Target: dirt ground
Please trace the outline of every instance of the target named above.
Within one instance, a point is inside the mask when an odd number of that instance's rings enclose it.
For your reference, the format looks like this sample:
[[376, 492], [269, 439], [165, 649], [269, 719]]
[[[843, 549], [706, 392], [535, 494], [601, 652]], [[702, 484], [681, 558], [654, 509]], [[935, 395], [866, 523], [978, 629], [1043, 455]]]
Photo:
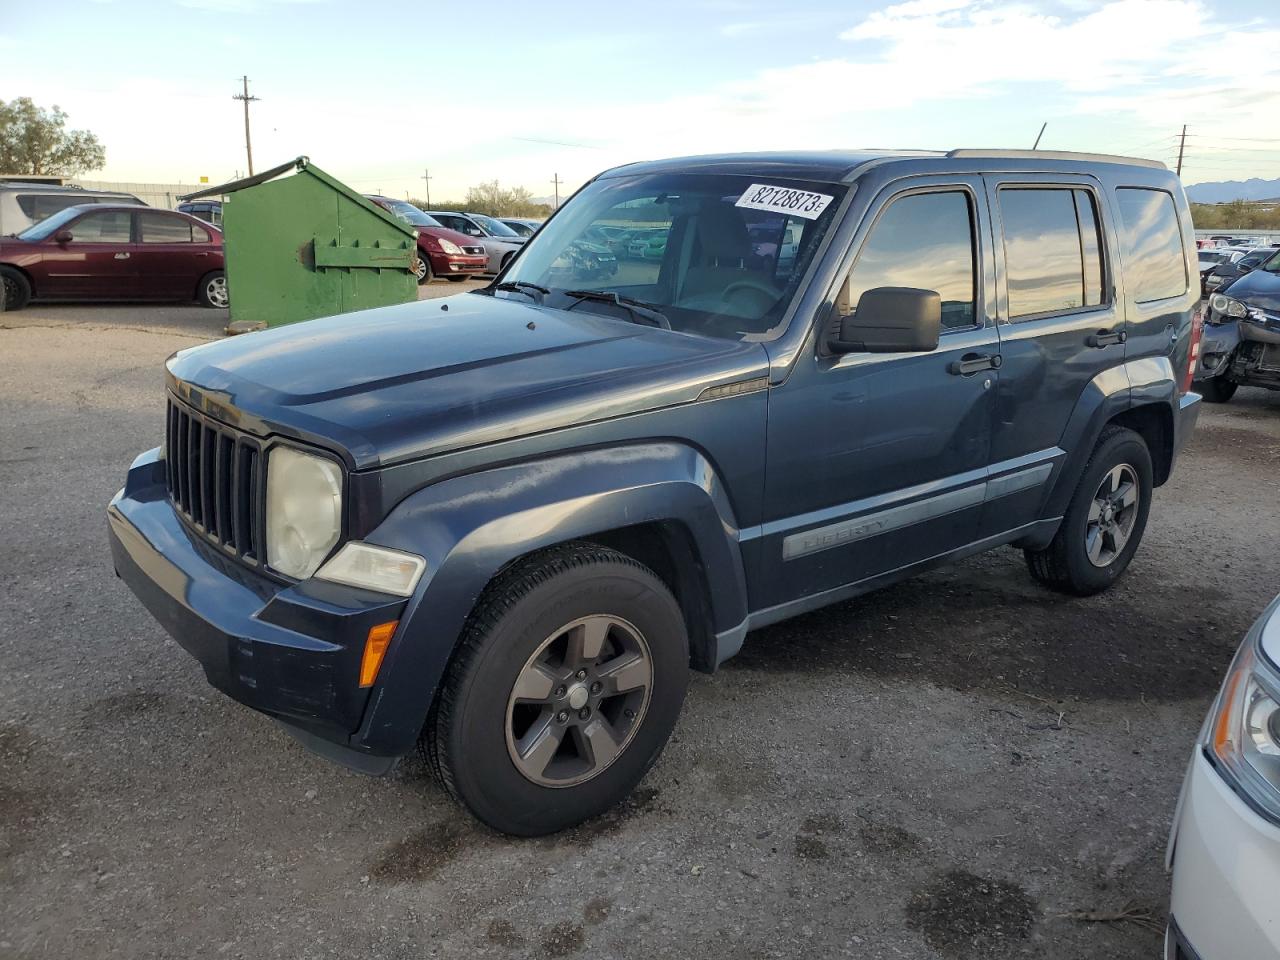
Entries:
[[[195, 307], [37, 307], [0, 317], [0, 958], [559, 957], [1153, 958], [1161, 936], [1146, 924], [1086, 922], [1073, 914], [1130, 907], [1162, 924], [1168, 891], [1161, 860], [1179, 784], [1201, 718], [1243, 631], [1280, 587], [1275, 547], [1280, 531], [1280, 395], [1242, 389], [1230, 405], [1207, 409], [1171, 483], [1157, 493], [1145, 542], [1127, 576], [1104, 597], [1065, 600], [1033, 585], [1018, 554], [1006, 549], [750, 636], [743, 654], [715, 677], [696, 676], [676, 736], [637, 794], [612, 814], [560, 837], [518, 842], [480, 830], [411, 762], [380, 781], [347, 772], [311, 756], [273, 723], [219, 695], [112, 574], [103, 511], [135, 453], [159, 443], [163, 419], [161, 362], [171, 351], [218, 334], [222, 317]], [[458, 285], [433, 284], [427, 295], [456, 294]]]

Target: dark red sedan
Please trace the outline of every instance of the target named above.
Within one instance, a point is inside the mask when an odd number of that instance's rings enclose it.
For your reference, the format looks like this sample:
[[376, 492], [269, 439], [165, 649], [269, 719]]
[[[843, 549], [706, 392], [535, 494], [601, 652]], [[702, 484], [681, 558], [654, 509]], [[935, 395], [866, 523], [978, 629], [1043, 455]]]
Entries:
[[221, 231], [185, 213], [121, 205], [92, 204], [69, 207], [39, 222], [16, 236], [0, 238], [0, 276], [7, 289], [6, 310], [19, 309], [31, 300], [131, 300], [198, 301], [206, 307], [225, 308], [228, 304]]
[[420, 284], [428, 283], [437, 276], [456, 282], [468, 279], [471, 275], [485, 272], [488, 261], [486, 251], [474, 238], [447, 228], [412, 204], [380, 195], [364, 195], [371, 201], [414, 227], [418, 235], [417, 243], [419, 255], [415, 263], [415, 274]]

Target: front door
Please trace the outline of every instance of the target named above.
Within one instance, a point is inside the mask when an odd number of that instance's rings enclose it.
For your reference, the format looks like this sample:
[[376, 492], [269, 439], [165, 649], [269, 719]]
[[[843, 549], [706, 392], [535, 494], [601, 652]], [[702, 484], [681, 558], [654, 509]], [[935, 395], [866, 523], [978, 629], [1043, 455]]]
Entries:
[[943, 305], [943, 330], [937, 350], [925, 354], [830, 354], [820, 343], [802, 355], [788, 380], [770, 391], [764, 522], [755, 545], [753, 607], [760, 609], [814, 596], [962, 547], [977, 538], [985, 486], [999, 359], [998, 336], [988, 319], [985, 296], [991, 263], [982, 180], [962, 177], [914, 179], [911, 187], [889, 187], [867, 213], [874, 220], [852, 267], [850, 304], [875, 287], [914, 287], [939, 291]]
[[1123, 315], [1116, 302], [1117, 253], [1108, 238], [1116, 236], [1109, 207], [1096, 180], [1081, 176], [1004, 175], [987, 177], [988, 198], [998, 238], [996, 249], [1002, 364], [998, 389], [991, 457], [994, 467], [1016, 472], [1018, 488], [991, 505], [983, 522], [984, 534], [991, 535], [1039, 519], [1054, 467], [1064, 459], [1064, 433], [1071, 416], [1095, 377], [1123, 376], [1127, 334]]
[[132, 260], [132, 212], [119, 210], [101, 210], [87, 213], [65, 226], [72, 236], [69, 241], [59, 243], [51, 237], [43, 241], [41, 276], [36, 278], [36, 292], [40, 297], [102, 299], [126, 299], [135, 295], [135, 270]]

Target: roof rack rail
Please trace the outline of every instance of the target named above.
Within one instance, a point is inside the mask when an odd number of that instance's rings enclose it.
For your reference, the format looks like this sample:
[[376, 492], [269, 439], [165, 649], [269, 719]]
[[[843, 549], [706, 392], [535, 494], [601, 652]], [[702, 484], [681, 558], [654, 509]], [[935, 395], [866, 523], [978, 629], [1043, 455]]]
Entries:
[[967, 148], [950, 150], [945, 155], [949, 158], [989, 159], [1040, 159], [1086, 161], [1127, 164], [1158, 169], [1169, 169], [1162, 161], [1108, 154], [1066, 151], [1014, 149], [973, 149]]

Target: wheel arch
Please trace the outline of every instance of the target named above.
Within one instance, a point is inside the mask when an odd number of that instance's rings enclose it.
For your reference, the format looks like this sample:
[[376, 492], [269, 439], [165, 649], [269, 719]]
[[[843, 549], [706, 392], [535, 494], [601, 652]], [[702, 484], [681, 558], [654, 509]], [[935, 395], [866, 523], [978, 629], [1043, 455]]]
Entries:
[[588, 541], [610, 547], [652, 568], [679, 600], [689, 629], [691, 666], [704, 670], [714, 669], [716, 635], [744, 621], [747, 609], [746, 580], [738, 544], [738, 530], [727, 492], [714, 468], [700, 451], [674, 440], [591, 450], [501, 467], [447, 479], [408, 496], [365, 540], [425, 556], [428, 572], [402, 618], [401, 627], [388, 653], [356, 741], [370, 752], [399, 755], [412, 747], [467, 621], [488, 584], [512, 564], [533, 553], [571, 541]]
[[18, 274], [24, 279], [28, 286], [30, 291], [30, 296], [33, 298], [37, 296], [37, 286], [34, 278], [28, 270], [21, 266], [11, 263], [2, 263], [0, 266], [6, 269]]

